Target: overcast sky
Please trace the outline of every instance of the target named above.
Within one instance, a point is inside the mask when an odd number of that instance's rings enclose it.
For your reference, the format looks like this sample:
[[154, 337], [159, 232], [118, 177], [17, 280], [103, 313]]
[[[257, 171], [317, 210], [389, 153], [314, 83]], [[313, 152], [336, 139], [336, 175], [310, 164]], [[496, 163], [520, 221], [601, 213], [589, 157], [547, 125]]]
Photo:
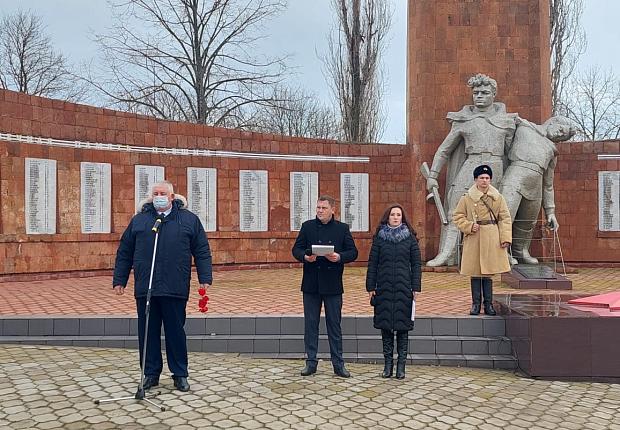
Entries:
[[[330, 96], [322, 71], [322, 64], [317, 54], [326, 52], [326, 38], [332, 23], [332, 13], [329, 0], [289, 0], [289, 7], [282, 15], [266, 25], [270, 37], [263, 42], [265, 52], [278, 55], [285, 53], [291, 54], [289, 64], [296, 67], [296, 73], [293, 79], [328, 102]], [[90, 59], [98, 54], [90, 36], [93, 32], [102, 33], [110, 24], [110, 13], [105, 0], [0, 0], [0, 13], [10, 13], [20, 8], [32, 10], [42, 16], [54, 45], [75, 63]], [[404, 143], [405, 137], [406, 48], [406, 0], [388, 0], [392, 3], [394, 14], [390, 39], [384, 62], [388, 85], [385, 104], [387, 111], [388, 122], [382, 141], [393, 143]], [[585, 0], [584, 13], [582, 23], [586, 31], [588, 42], [587, 52], [580, 59], [579, 69], [585, 69], [597, 64], [607, 70], [612, 69], [616, 76], [620, 75], [620, 26], [617, 21], [620, 16], [620, 0]]]

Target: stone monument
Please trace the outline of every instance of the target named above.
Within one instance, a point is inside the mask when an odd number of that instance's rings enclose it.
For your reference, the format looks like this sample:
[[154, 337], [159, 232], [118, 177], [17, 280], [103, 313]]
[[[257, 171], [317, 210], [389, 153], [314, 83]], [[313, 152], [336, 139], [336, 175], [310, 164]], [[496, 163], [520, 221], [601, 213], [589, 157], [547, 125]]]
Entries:
[[[483, 164], [490, 165], [494, 172], [493, 183], [498, 189], [502, 179], [505, 153], [514, 136], [517, 115], [506, 113], [505, 104], [494, 101], [497, 91], [497, 84], [495, 80], [483, 74], [477, 74], [469, 79], [467, 85], [472, 89], [473, 105], [466, 105], [458, 112], [448, 112], [447, 119], [451, 124], [451, 130], [435, 153], [425, 187], [430, 191], [438, 187], [437, 179], [443, 167], [447, 165], [447, 178], [445, 195], [446, 219], [451, 220], [453, 212], [460, 198], [469, 188], [473, 182], [472, 173], [476, 166]], [[458, 228], [452, 222], [442, 226], [438, 256], [426, 263], [429, 267], [457, 264], [457, 251], [460, 235]]]

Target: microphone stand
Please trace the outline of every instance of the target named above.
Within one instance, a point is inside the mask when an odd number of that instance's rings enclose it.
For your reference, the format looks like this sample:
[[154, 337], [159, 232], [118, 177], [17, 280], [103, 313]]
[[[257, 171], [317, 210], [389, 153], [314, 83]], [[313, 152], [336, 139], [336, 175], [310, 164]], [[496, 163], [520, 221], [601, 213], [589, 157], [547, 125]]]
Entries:
[[[100, 399], [94, 400], [94, 404], [99, 404], [109, 402], [127, 400], [133, 399], [146, 402], [162, 411], [165, 411], [165, 407], [154, 402], [148, 399], [144, 389], [145, 369], [145, 363], [146, 359], [149, 322], [150, 308], [150, 303], [152, 292], [152, 283], [154, 271], [158, 239], [159, 231], [162, 221], [162, 217], [158, 216], [152, 229], [155, 234], [152, 262], [149, 280], [145, 310], [145, 326], [141, 365], [141, 377], [138, 389], [134, 396], [130, 396], [117, 398]], [[159, 390], [154, 396], [161, 394]]]

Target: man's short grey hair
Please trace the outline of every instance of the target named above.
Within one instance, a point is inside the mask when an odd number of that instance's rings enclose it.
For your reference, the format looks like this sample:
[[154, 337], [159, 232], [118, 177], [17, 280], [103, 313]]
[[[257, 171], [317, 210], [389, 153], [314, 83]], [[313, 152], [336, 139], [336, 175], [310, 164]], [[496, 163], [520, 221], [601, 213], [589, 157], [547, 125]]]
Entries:
[[495, 96], [497, 92], [497, 82], [493, 79], [487, 75], [478, 73], [470, 78], [467, 83], [467, 86], [473, 89], [474, 88], [482, 86], [490, 86]]
[[154, 191], [156, 187], [166, 187], [168, 190], [169, 194], [173, 194], [174, 192], [173, 186], [171, 182], [167, 181], [161, 181], [156, 183], [155, 183], [151, 186], [150, 195], [153, 196]]

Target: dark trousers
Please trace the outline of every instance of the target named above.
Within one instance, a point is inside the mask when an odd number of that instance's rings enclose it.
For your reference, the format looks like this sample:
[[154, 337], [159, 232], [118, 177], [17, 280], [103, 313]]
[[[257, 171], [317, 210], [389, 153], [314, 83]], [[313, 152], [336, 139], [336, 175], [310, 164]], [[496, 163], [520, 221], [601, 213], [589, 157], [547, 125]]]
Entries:
[[[161, 327], [163, 322], [165, 334], [165, 343], [168, 367], [173, 376], [188, 377], [188, 359], [185, 329], [186, 309], [187, 300], [169, 297], [151, 297], [147, 351], [144, 372], [146, 376], [159, 377], [162, 371], [163, 365], [161, 350]], [[136, 301], [138, 317], [138, 327], [140, 358], [140, 363], [142, 363], [145, 327], [146, 323], [146, 298], [138, 298]]]
[[319, 327], [321, 308], [323, 303], [325, 310], [325, 316], [330, 350], [331, 360], [334, 367], [338, 367], [344, 364], [343, 356], [341, 324], [341, 314], [343, 301], [342, 294], [328, 295], [313, 294], [303, 293], [304, 319], [304, 340], [305, 350], [307, 357], [307, 362], [316, 366], [318, 362], [317, 357], [319, 334]]

